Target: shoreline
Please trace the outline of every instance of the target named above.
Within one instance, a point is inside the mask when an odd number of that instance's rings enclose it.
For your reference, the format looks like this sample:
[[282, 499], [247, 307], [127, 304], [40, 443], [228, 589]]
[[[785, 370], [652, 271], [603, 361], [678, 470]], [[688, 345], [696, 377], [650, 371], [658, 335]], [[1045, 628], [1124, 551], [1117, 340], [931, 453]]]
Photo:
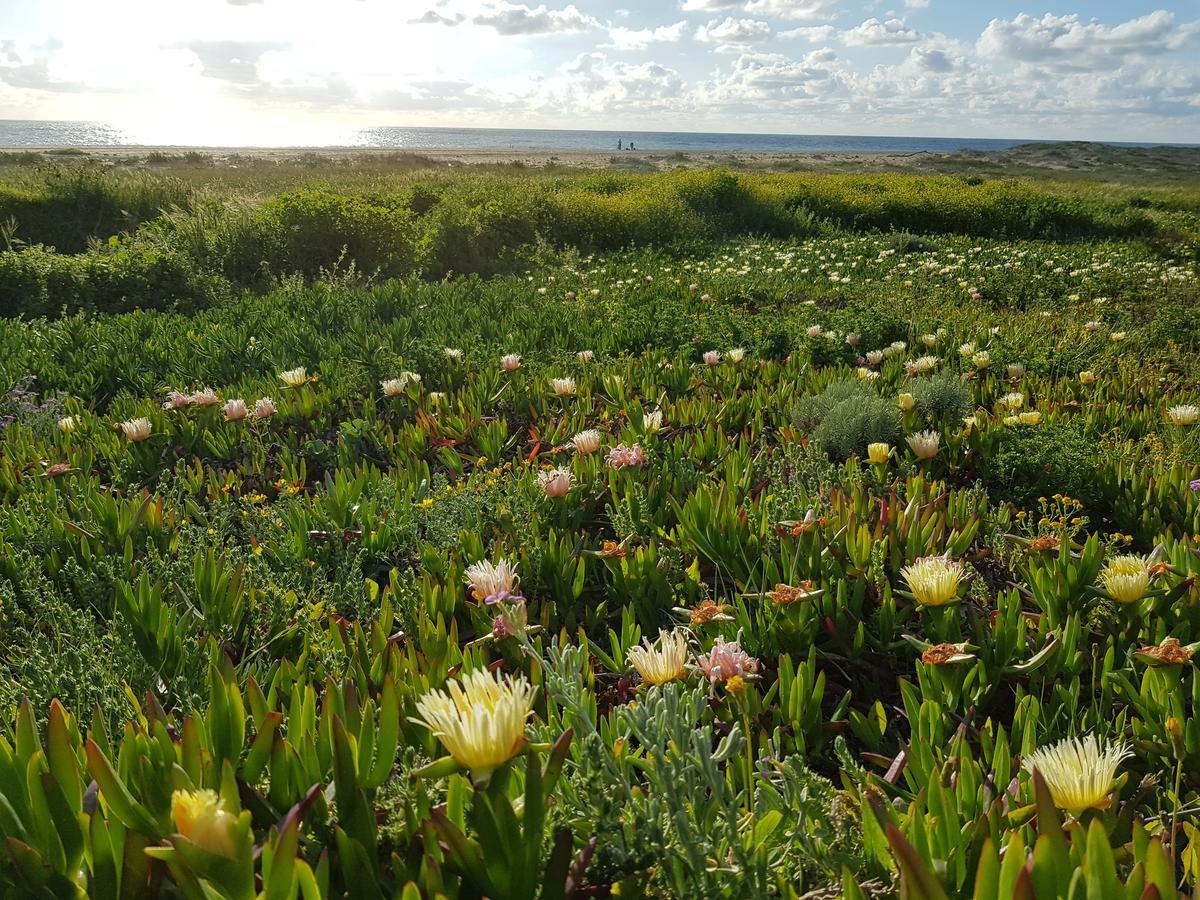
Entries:
[[961, 150], [950, 152], [919, 150], [744, 151], [491, 149], [348, 147], [203, 147], [176, 145], [102, 146], [87, 147], [55, 145], [0, 147], [0, 166], [81, 160], [118, 170], [164, 171], [197, 169], [222, 170], [265, 168], [316, 170], [323, 166], [380, 171], [486, 167], [536, 171], [579, 170], [637, 174], [683, 169], [720, 168], [753, 172], [781, 172], [945, 175], [1082, 179], [1126, 183], [1191, 183], [1200, 176], [1200, 147], [1116, 147], [1104, 144], [1073, 142], [1054, 144], [1026, 144], [1003, 150]]

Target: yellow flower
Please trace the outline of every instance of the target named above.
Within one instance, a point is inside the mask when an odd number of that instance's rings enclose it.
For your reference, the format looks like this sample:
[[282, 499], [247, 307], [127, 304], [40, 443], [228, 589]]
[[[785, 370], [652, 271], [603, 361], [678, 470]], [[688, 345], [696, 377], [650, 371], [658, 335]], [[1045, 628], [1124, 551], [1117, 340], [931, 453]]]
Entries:
[[644, 646], [637, 646], [630, 649], [627, 656], [629, 664], [633, 666], [645, 682], [652, 684], [661, 684], [683, 678], [686, 673], [687, 648], [686, 633], [680, 630], [670, 632], [660, 631], [659, 640], [652, 645], [648, 638], [643, 641]]
[[172, 793], [171, 814], [177, 833], [208, 852], [219, 855], [232, 856], [234, 852], [233, 839], [233, 829], [237, 818], [224, 808], [221, 798], [214, 790], [205, 789], [195, 791], [177, 790]]
[[1018, 417], [1019, 423], [1027, 425], [1036, 425], [1040, 423], [1041, 419], [1041, 412], [1034, 410], [1021, 412]]
[[525, 744], [525, 721], [531, 713], [535, 690], [523, 676], [508, 679], [484, 669], [478, 669], [448, 684], [448, 691], [431, 690], [416, 703], [419, 719], [443, 744], [456, 763], [469, 770], [474, 780], [479, 782], [522, 750]]
[[1091, 385], [1097, 383], [1097, 377], [1094, 372], [1088, 370], [1079, 372], [1079, 380], [1082, 385]]
[[1134, 604], [1144, 598], [1148, 590], [1151, 574], [1151, 564], [1148, 557], [1132, 554], [1118, 555], [1109, 561], [1100, 575], [1100, 580], [1107, 594], [1122, 604]]
[[902, 411], [908, 412], [915, 408], [916, 403], [915, 398], [911, 393], [905, 392], [899, 395], [898, 400], [898, 404]]
[[1023, 764], [1028, 772], [1038, 771], [1045, 781], [1055, 805], [1077, 817], [1086, 809], [1105, 806], [1120, 762], [1132, 754], [1129, 748], [1124, 742], [1106, 747], [1092, 734], [1081, 739], [1070, 738], [1036, 750], [1025, 759]]
[[64, 416], [58, 420], [57, 427], [59, 431], [65, 434], [70, 434], [75, 432], [77, 425], [75, 418], [72, 416]]
[[868, 445], [867, 449], [869, 460], [872, 464], [882, 465], [887, 463], [891, 450], [890, 445], [885, 442], [875, 442]]
[[962, 563], [938, 556], [918, 559], [912, 564], [901, 569], [901, 573], [910, 591], [920, 605], [934, 607], [944, 606], [954, 600], [957, 596], [963, 572]]

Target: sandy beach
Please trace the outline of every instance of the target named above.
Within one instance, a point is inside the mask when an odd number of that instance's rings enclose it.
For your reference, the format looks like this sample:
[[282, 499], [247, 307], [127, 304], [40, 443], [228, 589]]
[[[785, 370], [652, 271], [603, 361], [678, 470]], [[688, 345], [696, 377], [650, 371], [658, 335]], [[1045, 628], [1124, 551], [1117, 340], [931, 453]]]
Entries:
[[34, 152], [52, 156], [82, 156], [115, 164], [141, 162], [152, 165], [162, 157], [183, 157], [198, 154], [211, 158], [216, 165], [236, 164], [244, 160], [267, 161], [289, 164], [321, 157], [341, 162], [360, 160], [368, 163], [394, 161], [410, 165], [422, 163], [451, 166], [525, 166], [534, 168], [561, 167], [601, 169], [620, 168], [652, 170], [679, 167], [726, 166], [761, 169], [902, 169], [918, 167], [921, 162], [942, 159], [960, 154], [869, 152], [745, 152], [722, 153], [660, 150], [583, 151], [577, 150], [434, 149], [418, 148], [307, 147], [285, 148], [237, 147], [144, 146], [64, 147], [56, 146], [31, 146], [16, 148], [0, 148], [0, 153]]

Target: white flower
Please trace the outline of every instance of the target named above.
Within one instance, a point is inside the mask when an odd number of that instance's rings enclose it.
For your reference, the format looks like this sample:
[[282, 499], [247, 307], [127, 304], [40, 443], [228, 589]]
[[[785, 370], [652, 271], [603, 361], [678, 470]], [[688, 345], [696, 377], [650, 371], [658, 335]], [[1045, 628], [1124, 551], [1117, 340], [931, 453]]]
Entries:
[[721, 354], [717, 351], [712, 350], [704, 352], [703, 356], [703, 361], [706, 366], [715, 366], [719, 364], [721, 360]]
[[562, 397], [574, 395], [577, 390], [576, 381], [572, 378], [567, 377], [563, 378], [555, 378], [551, 379], [551, 385], [555, 395]]
[[487, 560], [481, 560], [467, 567], [464, 574], [464, 579], [470, 586], [473, 597], [478, 601], [487, 601], [491, 598], [497, 598], [501, 595], [514, 593], [519, 581], [516, 571], [516, 565], [502, 558], [494, 564]]
[[940, 434], [933, 430], [926, 430], [906, 437], [906, 442], [918, 458], [924, 460], [932, 459], [937, 454], [940, 444]]
[[591, 454], [599, 450], [601, 443], [601, 435], [599, 431], [595, 429], [588, 429], [577, 434], [571, 439], [571, 443], [577, 452], [583, 455]]
[[463, 351], [458, 348], [445, 347], [443, 351], [446, 360], [453, 363], [461, 361], [463, 357]]
[[276, 410], [276, 406], [274, 400], [270, 397], [263, 397], [256, 401], [255, 406], [254, 414], [256, 418], [263, 419], [269, 418], [275, 414]]
[[969, 342], [961, 345], [958, 349], [959, 355], [964, 358], [972, 356], [976, 351], [976, 344]]
[[813, 338], [819, 337], [822, 333], [823, 329], [821, 325], [817, 324], [808, 327], [806, 332], [808, 337]]
[[281, 372], [279, 377], [287, 387], [295, 389], [300, 387], [308, 382], [308, 378], [305, 366]]
[[990, 355], [988, 351], [978, 351], [972, 355], [971, 359], [974, 366], [979, 369], [987, 369], [990, 365]]
[[1179, 405], [1168, 408], [1167, 413], [1168, 418], [1172, 425], [1187, 426], [1195, 425], [1200, 419], [1200, 406], [1189, 404], [1184, 405]]
[[873, 367], [879, 364], [883, 361], [885, 355], [883, 351], [879, 350], [871, 350], [866, 353], [865, 357], [868, 364]]
[[1013, 392], [1006, 394], [1000, 398], [1000, 404], [1006, 408], [1012, 410], [1017, 410], [1022, 408], [1025, 402], [1025, 398], [1023, 394], [1018, 392]]
[[745, 357], [745, 350], [739, 347], [728, 350], [726, 354], [727, 359], [735, 364], [741, 363]]
[[152, 431], [152, 426], [150, 420], [145, 417], [139, 417], [133, 419], [124, 421], [120, 423], [120, 427], [126, 439], [132, 442], [140, 442], [146, 440], [150, 435]]
[[594, 357], [594, 351], [590, 350], [584, 350], [577, 353], [577, 358], [579, 362], [585, 364], [591, 362]]
[[643, 414], [643, 430], [649, 433], [656, 433], [661, 429], [663, 421], [663, 414], [661, 410], [656, 410]]
[[510, 372], [517, 370], [521, 365], [522, 357], [517, 354], [507, 354], [500, 359], [500, 364], [503, 371]]

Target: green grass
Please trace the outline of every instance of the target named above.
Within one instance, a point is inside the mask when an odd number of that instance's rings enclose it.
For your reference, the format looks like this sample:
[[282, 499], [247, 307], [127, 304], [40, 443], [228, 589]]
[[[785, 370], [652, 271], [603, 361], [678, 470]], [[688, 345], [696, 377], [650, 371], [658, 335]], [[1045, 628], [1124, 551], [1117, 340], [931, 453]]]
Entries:
[[[50, 284], [27, 318], [1, 318], [0, 494], [0, 896], [107, 896], [113, 883], [196, 896], [525, 898], [575, 896], [1009, 896], [1024, 871], [1047, 897], [1195, 893], [1191, 811], [1200, 806], [1199, 678], [1188, 655], [1200, 642], [1200, 429], [1181, 408], [1200, 403], [1200, 276], [1192, 249], [1160, 232], [1190, 214], [1129, 205], [1121, 191], [923, 178], [678, 172], [393, 177], [386, 190], [335, 187], [219, 193], [210, 184], [114, 245], [70, 255], [30, 247], [6, 253], [0, 272], [35, 272], [19, 294]], [[484, 672], [537, 689], [482, 762], [431, 730], [430, 693]], [[1025, 765], [1037, 750], [1083, 734], [1131, 748], [1082, 809], [1066, 810]], [[951, 603], [937, 607], [910, 567], [935, 556], [960, 577]], [[683, 655], [651, 671], [632, 649], [647, 642]], [[480, 562], [512, 564], [520, 581], [485, 580]], [[930, 459], [909, 446], [921, 431], [938, 436]]]

